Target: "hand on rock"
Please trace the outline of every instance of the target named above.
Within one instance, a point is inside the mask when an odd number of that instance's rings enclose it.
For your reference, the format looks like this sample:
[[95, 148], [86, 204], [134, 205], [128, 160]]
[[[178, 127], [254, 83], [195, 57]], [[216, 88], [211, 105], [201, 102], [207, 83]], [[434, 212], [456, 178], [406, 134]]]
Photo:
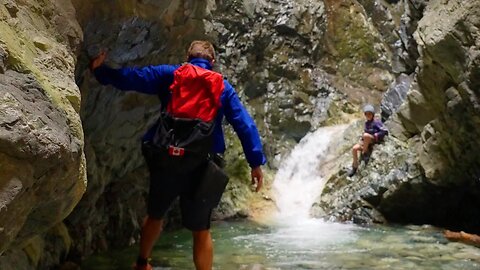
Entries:
[[99, 55], [98, 55], [90, 61], [90, 65], [89, 66], [91, 71], [93, 71], [104, 63], [105, 60], [107, 55], [106, 51], [102, 50]]

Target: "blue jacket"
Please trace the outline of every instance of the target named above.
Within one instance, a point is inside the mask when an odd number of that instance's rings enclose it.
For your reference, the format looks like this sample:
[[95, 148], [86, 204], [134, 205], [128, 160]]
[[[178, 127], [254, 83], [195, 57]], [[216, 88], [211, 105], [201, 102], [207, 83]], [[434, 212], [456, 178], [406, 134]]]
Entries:
[[384, 136], [388, 134], [388, 131], [380, 120], [376, 120], [374, 119], [370, 121], [366, 121], [365, 124], [364, 132], [368, 133], [374, 136], [376, 140], [377, 141], [381, 141], [384, 137]]
[[[224, 116], [233, 127], [240, 140], [249, 165], [253, 168], [265, 164], [266, 160], [258, 131], [253, 120], [241, 103], [239, 98], [234, 89], [225, 79], [224, 82], [224, 90], [221, 96], [221, 106], [216, 118], [216, 123], [214, 133], [213, 131], [214, 140], [213, 153], [224, 153], [225, 149], [225, 144], [222, 126], [222, 120]], [[174, 79], [174, 71], [181, 65], [168, 65], [148, 66], [141, 68], [130, 68], [112, 69], [104, 64], [93, 71], [96, 78], [101, 84], [106, 85], [110, 84], [119, 89], [125, 91], [131, 90], [146, 94], [155, 95], [159, 96], [162, 106], [165, 107], [169, 100], [170, 96], [169, 88]], [[190, 63], [203, 68], [212, 69], [209, 61], [201, 58], [193, 58]], [[155, 131], [155, 126], [152, 126], [143, 137], [143, 141], [147, 141], [152, 139]]]

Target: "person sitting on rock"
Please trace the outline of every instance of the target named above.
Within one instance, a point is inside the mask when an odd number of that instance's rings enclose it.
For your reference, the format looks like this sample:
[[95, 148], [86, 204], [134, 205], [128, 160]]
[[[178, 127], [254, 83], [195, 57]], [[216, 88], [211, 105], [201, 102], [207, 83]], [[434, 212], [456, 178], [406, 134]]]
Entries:
[[373, 105], [367, 104], [363, 109], [363, 111], [367, 121], [365, 123], [364, 133], [359, 143], [355, 144], [352, 149], [353, 157], [353, 162], [352, 167], [348, 174], [349, 177], [353, 176], [356, 172], [358, 168], [359, 164], [358, 157], [358, 151], [362, 151], [362, 155], [361, 157], [365, 164], [368, 163], [372, 147], [376, 143], [381, 142], [386, 134], [388, 133], [382, 122], [379, 120], [375, 119], [375, 111]]

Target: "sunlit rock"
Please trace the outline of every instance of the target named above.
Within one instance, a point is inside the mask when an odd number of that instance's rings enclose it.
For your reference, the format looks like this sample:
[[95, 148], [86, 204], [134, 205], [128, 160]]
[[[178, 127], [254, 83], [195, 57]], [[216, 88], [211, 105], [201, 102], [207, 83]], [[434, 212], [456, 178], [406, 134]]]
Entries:
[[[58, 263], [60, 256], [70, 245], [46, 245], [44, 239], [57, 228], [63, 228], [63, 233], [68, 240], [68, 234], [62, 222], [78, 202], [86, 189], [86, 169], [83, 151], [83, 132], [79, 116], [80, 104], [80, 94], [73, 78], [77, 50], [81, 41], [81, 30], [75, 19], [74, 9], [68, 1], [47, 1], [40, 4], [36, 1], [4, 1], [0, 6], [0, 253], [0, 269], [30, 269]], [[49, 252], [58, 256], [49, 257]]]

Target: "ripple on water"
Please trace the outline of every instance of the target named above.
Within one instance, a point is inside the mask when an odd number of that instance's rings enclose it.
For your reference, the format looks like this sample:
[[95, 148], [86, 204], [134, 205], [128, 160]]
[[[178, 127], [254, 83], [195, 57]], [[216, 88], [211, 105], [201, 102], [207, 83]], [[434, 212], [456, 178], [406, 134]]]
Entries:
[[[480, 269], [480, 249], [457, 243], [450, 243], [444, 240], [440, 230], [416, 226], [412, 227], [387, 227], [383, 226], [366, 228], [350, 225], [327, 223], [314, 220], [309, 220], [304, 223], [298, 222], [294, 226], [284, 224], [260, 225], [249, 222], [224, 222], [213, 224], [213, 235], [215, 242], [215, 269], [229, 270], [246, 269], [250, 270], [323, 269], [394, 269], [403, 270], [417, 269], [466, 270]], [[165, 233], [152, 255], [157, 270], [174, 269], [193, 269], [191, 257], [191, 234], [186, 230]], [[130, 248], [90, 258], [82, 265], [82, 269], [129, 269], [136, 256], [137, 248]]]

